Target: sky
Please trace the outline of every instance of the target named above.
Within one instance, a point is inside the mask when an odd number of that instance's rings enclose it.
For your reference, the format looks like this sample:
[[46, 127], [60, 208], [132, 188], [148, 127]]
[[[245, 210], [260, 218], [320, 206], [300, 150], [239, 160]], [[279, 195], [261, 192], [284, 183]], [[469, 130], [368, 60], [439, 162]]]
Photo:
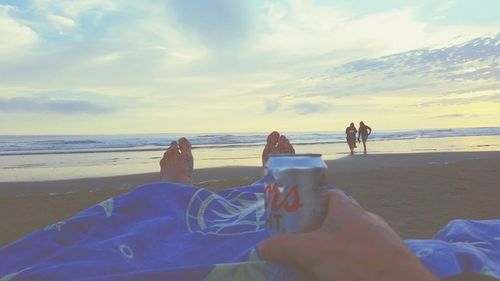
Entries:
[[0, 0], [0, 130], [0, 134], [102, 134], [264, 132], [275, 130], [286, 132], [315, 131], [342, 131], [351, 122], [363, 121], [375, 129], [402, 129], [500, 126], [500, 33], [500, 0], [469, 1], [342, 0], [239, 1], [229, 0], [196, 1], [188, 0], [149, 0], [139, 1], [115, 0]]

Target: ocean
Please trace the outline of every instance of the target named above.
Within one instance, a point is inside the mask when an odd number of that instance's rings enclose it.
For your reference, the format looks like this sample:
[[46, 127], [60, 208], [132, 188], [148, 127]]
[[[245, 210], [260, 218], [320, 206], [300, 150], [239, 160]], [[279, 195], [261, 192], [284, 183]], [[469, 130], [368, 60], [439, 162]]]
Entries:
[[[0, 181], [33, 181], [106, 176], [154, 172], [159, 170], [158, 163], [164, 151], [170, 142], [185, 136], [192, 142], [196, 168], [216, 167], [218, 166], [261, 165], [261, 153], [268, 133], [246, 133], [226, 134], [143, 134], [121, 135], [0, 135]], [[500, 151], [500, 127], [489, 127], [487, 128], [467, 128], [412, 130], [375, 130], [370, 137], [367, 145], [369, 153], [408, 153], [442, 151]], [[333, 159], [346, 156], [348, 152], [344, 132], [307, 132], [295, 133], [284, 133], [294, 145], [297, 153], [321, 153], [325, 159]], [[362, 143], [357, 150], [362, 152]]]

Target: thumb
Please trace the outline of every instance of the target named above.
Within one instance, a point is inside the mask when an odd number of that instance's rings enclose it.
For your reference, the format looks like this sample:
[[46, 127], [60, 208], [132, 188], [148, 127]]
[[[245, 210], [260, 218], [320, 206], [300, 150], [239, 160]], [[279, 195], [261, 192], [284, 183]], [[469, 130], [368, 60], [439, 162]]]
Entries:
[[286, 234], [273, 237], [269, 239], [260, 242], [257, 249], [260, 257], [278, 264], [294, 266], [304, 267], [314, 262], [314, 258], [311, 254], [310, 248], [310, 240], [307, 234]]

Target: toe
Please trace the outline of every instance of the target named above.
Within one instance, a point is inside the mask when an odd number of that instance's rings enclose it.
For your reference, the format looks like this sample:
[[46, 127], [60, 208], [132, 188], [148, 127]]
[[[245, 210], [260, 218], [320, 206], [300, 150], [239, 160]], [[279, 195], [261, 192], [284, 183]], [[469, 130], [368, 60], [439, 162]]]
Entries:
[[187, 138], [183, 137], [179, 139], [179, 145], [181, 153], [180, 160], [181, 160], [178, 164], [178, 168], [177, 179], [179, 182], [191, 184], [192, 182], [193, 171], [194, 167], [194, 163], [192, 153], [192, 148], [191, 144]]
[[165, 152], [162, 159], [160, 160], [160, 164], [161, 170], [160, 168], [161, 178], [163, 180], [170, 181], [174, 181], [176, 172], [175, 173], [176, 167], [176, 163], [175, 163], [179, 157], [180, 154], [177, 142], [173, 141], [172, 141], [170, 145]]
[[269, 158], [269, 154], [274, 153], [279, 153], [277, 145], [279, 140], [280, 136], [279, 132], [275, 131], [272, 131], [268, 136], [266, 145], [262, 153], [262, 165], [264, 166]]
[[274, 131], [270, 133], [267, 138], [267, 144], [270, 145], [277, 145], [277, 144], [279, 140], [280, 136], [279, 132], [275, 131]]
[[281, 135], [279, 139], [277, 148], [279, 153], [287, 153], [294, 154], [295, 152], [294, 148], [286, 137], [287, 136]]

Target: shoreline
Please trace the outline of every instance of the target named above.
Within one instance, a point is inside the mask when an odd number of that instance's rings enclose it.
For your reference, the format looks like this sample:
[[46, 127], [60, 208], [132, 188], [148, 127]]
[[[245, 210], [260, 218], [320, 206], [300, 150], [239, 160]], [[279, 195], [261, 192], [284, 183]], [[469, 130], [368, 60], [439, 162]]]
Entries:
[[[328, 167], [328, 174], [334, 174], [338, 172], [366, 171], [397, 167], [401, 166], [406, 167], [415, 167], [429, 165], [445, 165], [459, 161], [481, 159], [500, 158], [500, 151], [458, 151], [454, 152], [430, 152], [390, 153], [356, 154], [352, 156], [348, 155], [338, 159], [328, 160], [324, 160]], [[22, 191], [38, 192], [36, 189], [32, 190], [34, 185], [43, 184], [50, 185], [54, 186], [53, 192], [62, 189], [71, 189], [68, 191], [78, 191], [89, 186], [87, 182], [92, 186], [96, 184], [103, 185], [107, 183], [112, 184], [123, 181], [122, 188], [134, 187], [142, 183], [150, 183], [159, 181], [159, 168], [157, 172], [128, 174], [97, 177], [87, 177], [64, 179], [33, 181], [10, 181], [0, 182], [0, 194], [13, 194]], [[259, 179], [262, 174], [262, 167], [258, 166], [236, 166], [229, 166], [202, 168], [195, 168], [194, 175], [194, 185], [216, 182], [233, 181], [237, 180], [242, 181], [248, 180], [249, 184]]]
[[[498, 218], [500, 213], [498, 181], [500, 173], [500, 150], [490, 152], [452, 152], [357, 155], [326, 161], [328, 166], [327, 175], [329, 182], [351, 193], [364, 208], [382, 216], [405, 238], [429, 238], [448, 221], [455, 218], [474, 219], [485, 219]], [[106, 177], [32, 182], [0, 182], [0, 218], [3, 223], [1, 227], [0, 246], [7, 244], [32, 231], [70, 216], [108, 198], [127, 192], [140, 185], [159, 181], [159, 172]], [[225, 167], [195, 169], [194, 175], [195, 185], [217, 191], [225, 188], [247, 185], [259, 179], [262, 174], [262, 168], [258, 166], [229, 166]]]
[[[15, 182], [105, 177], [147, 173], [157, 170], [162, 154], [157, 151], [134, 151], [130, 152], [80, 153], [70, 154], [41, 154], [10, 156], [6, 155], [0, 156], [0, 182]], [[465, 152], [500, 151], [500, 136], [483, 136], [479, 137], [442, 137], [433, 139], [427, 138], [406, 140], [374, 141], [370, 140], [368, 144], [369, 155], [375, 155], [438, 152]], [[262, 146], [249, 146], [245, 147], [219, 148], [201, 148], [192, 150], [195, 160], [195, 170], [207, 168], [218, 168], [230, 166], [237, 166], [254, 167], [260, 165], [261, 161]], [[333, 144], [298, 144], [294, 146], [297, 153], [315, 153], [322, 154], [324, 160], [333, 160], [342, 159], [349, 155], [346, 143], [335, 143]], [[362, 151], [361, 145], [356, 152]]]

